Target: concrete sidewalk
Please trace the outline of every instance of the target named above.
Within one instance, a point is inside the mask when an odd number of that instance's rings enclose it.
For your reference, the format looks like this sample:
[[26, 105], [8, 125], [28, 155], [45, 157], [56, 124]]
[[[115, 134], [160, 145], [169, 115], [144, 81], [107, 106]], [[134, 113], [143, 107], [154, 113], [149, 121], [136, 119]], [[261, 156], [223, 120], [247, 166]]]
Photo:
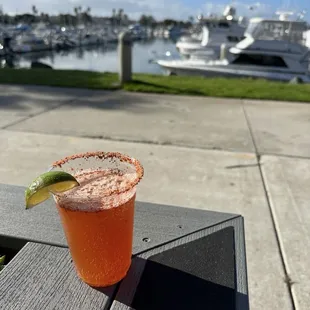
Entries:
[[310, 243], [310, 208], [308, 188], [310, 181], [310, 104], [273, 102], [139, 94], [120, 91], [110, 92], [23, 86], [0, 86], [0, 141], [2, 148], [0, 155], [0, 183], [27, 185], [53, 161], [69, 154], [93, 150], [112, 150], [124, 152], [141, 159], [146, 171], [145, 178], [139, 187], [138, 200], [195, 208], [240, 213], [245, 217], [250, 299], [251, 309], [308, 309], [310, 301], [310, 271], [309, 267]]

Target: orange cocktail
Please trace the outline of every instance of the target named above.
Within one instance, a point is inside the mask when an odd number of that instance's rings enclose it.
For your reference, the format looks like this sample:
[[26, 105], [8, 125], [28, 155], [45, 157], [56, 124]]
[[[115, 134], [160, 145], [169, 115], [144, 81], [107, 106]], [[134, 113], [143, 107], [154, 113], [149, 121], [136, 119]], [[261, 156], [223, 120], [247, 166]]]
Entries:
[[143, 169], [138, 161], [127, 156], [117, 153], [109, 153], [98, 152], [77, 155], [69, 157], [54, 164], [52, 169], [57, 170], [61, 169], [74, 175], [81, 185], [63, 193], [54, 196], [74, 263], [78, 274], [82, 280], [92, 286], [101, 287], [115, 284], [125, 276], [130, 266], [132, 250], [134, 207], [136, 190], [136, 186], [143, 175]]

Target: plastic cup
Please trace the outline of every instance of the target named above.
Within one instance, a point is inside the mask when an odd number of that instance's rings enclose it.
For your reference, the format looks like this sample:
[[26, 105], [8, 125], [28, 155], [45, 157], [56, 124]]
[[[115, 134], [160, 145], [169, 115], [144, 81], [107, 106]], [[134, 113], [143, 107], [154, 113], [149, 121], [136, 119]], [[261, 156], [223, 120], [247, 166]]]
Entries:
[[115, 284], [125, 277], [131, 263], [134, 215], [134, 208], [136, 193], [136, 186], [143, 176], [143, 168], [137, 160], [125, 155], [118, 153], [94, 152], [74, 155], [53, 163], [52, 170], [62, 170], [74, 175], [81, 185], [61, 194], [54, 195], [57, 207], [75, 267], [80, 278], [89, 285], [96, 287], [103, 287]]

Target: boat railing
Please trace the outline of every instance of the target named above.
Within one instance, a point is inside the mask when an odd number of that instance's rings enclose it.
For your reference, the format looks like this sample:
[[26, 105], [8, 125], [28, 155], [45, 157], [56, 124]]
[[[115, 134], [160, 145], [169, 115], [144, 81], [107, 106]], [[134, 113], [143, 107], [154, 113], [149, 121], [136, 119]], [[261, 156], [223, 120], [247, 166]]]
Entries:
[[310, 63], [310, 50], [308, 50], [301, 58], [299, 62], [302, 63]]
[[256, 40], [269, 40], [288, 41], [294, 43], [305, 44], [305, 38], [304, 33], [307, 29], [307, 24], [304, 22], [291, 21], [273, 20], [260, 20], [254, 19], [249, 25], [246, 31], [245, 30], [246, 35], [250, 36]]
[[150, 58], [148, 62], [150, 63], [154, 63], [156, 64], [158, 60], [176, 60], [180, 59], [180, 58], [179, 54], [174, 53], [168, 50], [166, 52], [158, 53], [159, 52], [152, 50], [154, 51], [149, 51], [149, 54]]

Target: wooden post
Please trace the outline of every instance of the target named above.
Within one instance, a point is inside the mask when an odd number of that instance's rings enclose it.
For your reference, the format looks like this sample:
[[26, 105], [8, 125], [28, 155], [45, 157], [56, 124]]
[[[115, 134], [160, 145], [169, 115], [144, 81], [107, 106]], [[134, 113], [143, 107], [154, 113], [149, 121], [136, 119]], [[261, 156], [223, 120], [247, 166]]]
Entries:
[[226, 46], [225, 44], [221, 44], [220, 49], [220, 60], [224, 60], [225, 59], [227, 55], [226, 56], [227, 50]]
[[119, 65], [119, 80], [122, 85], [124, 83], [132, 80], [132, 43], [131, 34], [128, 32], [123, 32], [119, 35], [118, 39], [118, 43]]

